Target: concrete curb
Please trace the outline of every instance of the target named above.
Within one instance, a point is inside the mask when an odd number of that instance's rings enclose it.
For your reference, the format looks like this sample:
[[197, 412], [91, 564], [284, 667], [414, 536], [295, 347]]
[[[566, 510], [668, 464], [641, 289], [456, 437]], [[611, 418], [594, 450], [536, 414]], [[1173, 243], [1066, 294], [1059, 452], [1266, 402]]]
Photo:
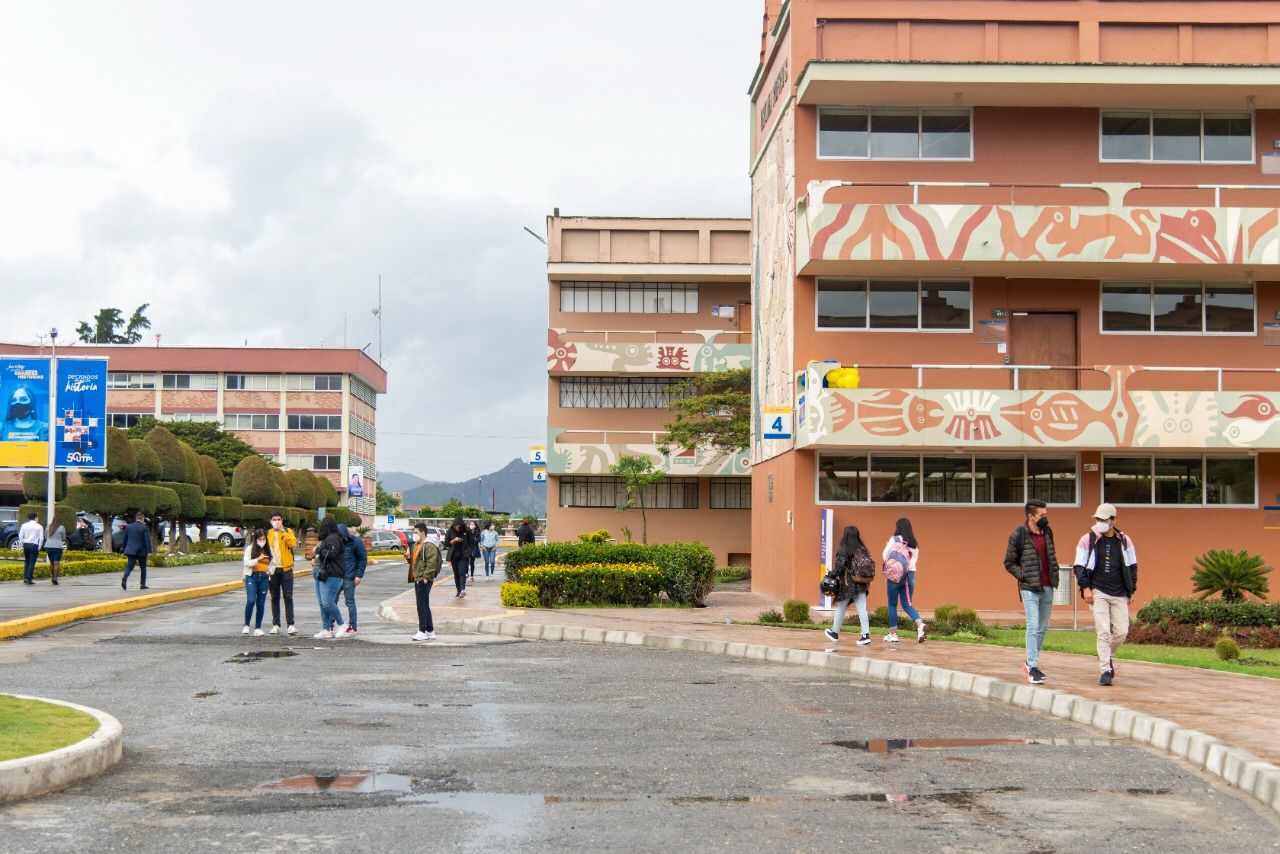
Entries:
[[[987, 676], [924, 665], [771, 646], [575, 626], [556, 626], [488, 618], [437, 622], [437, 629], [493, 634], [536, 640], [615, 644], [706, 653], [771, 663], [819, 667], [865, 680], [948, 691], [999, 702], [1088, 726], [1111, 736], [1130, 739], [1193, 765], [1244, 792], [1280, 815], [1280, 768], [1242, 749], [1200, 731], [1120, 706], [1050, 689], [998, 680]], [[392, 607], [380, 606], [379, 616], [396, 621]]]
[[102, 711], [64, 701], [15, 694], [10, 696], [67, 707], [91, 715], [99, 721], [99, 727], [94, 734], [74, 744], [46, 753], [0, 762], [0, 803], [27, 798], [58, 790], [102, 773], [121, 760], [123, 751], [123, 737], [121, 725], [117, 719]]
[[238, 579], [232, 582], [222, 582], [210, 585], [172, 590], [112, 600], [0, 622], [0, 639], [14, 638], [45, 629], [81, 620], [113, 615], [176, 602], [216, 595], [243, 588], [243, 581]]

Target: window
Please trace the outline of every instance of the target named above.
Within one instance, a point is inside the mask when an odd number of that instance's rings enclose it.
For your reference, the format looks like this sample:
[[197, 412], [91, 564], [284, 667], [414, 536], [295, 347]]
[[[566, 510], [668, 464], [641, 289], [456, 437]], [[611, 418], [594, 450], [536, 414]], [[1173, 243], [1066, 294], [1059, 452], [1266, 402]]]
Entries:
[[326, 374], [324, 375], [286, 375], [286, 390], [291, 391], [342, 391], [342, 374]]
[[286, 458], [286, 466], [291, 469], [308, 469], [314, 471], [341, 471], [341, 455], [307, 455], [289, 454]]
[[1103, 481], [1104, 501], [1115, 504], [1143, 505], [1226, 506], [1256, 506], [1255, 458], [1249, 457], [1184, 455], [1152, 456], [1145, 455], [1117, 456], [1107, 455], [1103, 462]]
[[710, 478], [710, 509], [751, 509], [751, 482], [749, 477]]
[[817, 284], [817, 329], [921, 330], [936, 331], [971, 331], [971, 283], [967, 281], [923, 280], [834, 280], [820, 279]]
[[561, 312], [670, 314], [675, 313], [698, 314], [698, 285], [675, 283], [611, 282], [560, 282]]
[[1074, 457], [1006, 455], [942, 454], [925, 455], [873, 454], [863, 452], [844, 455], [824, 454], [819, 457], [817, 498], [821, 502], [869, 502], [948, 504], [996, 504], [1023, 505], [1028, 498], [1038, 498], [1057, 504], [1077, 505], [1077, 463]]
[[163, 389], [200, 390], [217, 390], [217, 374], [209, 374], [167, 373], [162, 375], [162, 385]]
[[[560, 507], [616, 507], [627, 501], [625, 482], [622, 478], [595, 476], [564, 476], [559, 478]], [[698, 479], [690, 477], [667, 477], [657, 483], [645, 488], [643, 497], [646, 509], [698, 509]]]
[[643, 409], [667, 409], [674, 399], [674, 389], [685, 380], [680, 378], [646, 377], [615, 378], [611, 377], [561, 377], [559, 381], [560, 406], [566, 408]]
[[1254, 158], [1252, 116], [1248, 113], [1222, 113], [1122, 111], [1101, 113], [1101, 160], [1173, 162], [1252, 162]]
[[108, 389], [155, 389], [154, 373], [134, 373], [108, 372]]
[[263, 391], [277, 391], [281, 388], [280, 376], [276, 374], [227, 374], [225, 378], [225, 389], [230, 390]]
[[218, 420], [216, 413], [166, 413], [161, 416], [161, 420], [177, 422], [208, 423], [216, 423]]
[[141, 418], [153, 415], [153, 413], [127, 413], [113, 412], [109, 414], [108, 421], [109, 425], [117, 428], [126, 429], [136, 426], [139, 422]]
[[969, 110], [924, 109], [824, 109], [819, 109], [818, 153], [821, 158], [963, 160], [972, 158], [972, 116]]
[[1139, 283], [1103, 284], [1101, 323], [1103, 332], [1188, 334], [1208, 333], [1255, 335], [1255, 295], [1253, 286], [1218, 283]]
[[342, 430], [342, 415], [287, 415], [287, 430], [325, 431]]
[[239, 413], [225, 415], [223, 425], [226, 430], [279, 430], [279, 416], [275, 414], [258, 414]]

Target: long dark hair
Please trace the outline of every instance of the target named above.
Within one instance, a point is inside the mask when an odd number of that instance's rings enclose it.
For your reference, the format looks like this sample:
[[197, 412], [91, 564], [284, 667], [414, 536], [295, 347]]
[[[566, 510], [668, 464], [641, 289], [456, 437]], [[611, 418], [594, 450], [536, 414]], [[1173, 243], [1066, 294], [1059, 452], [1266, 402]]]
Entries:
[[318, 531], [318, 537], [322, 540], [331, 535], [338, 534], [337, 523], [333, 516], [326, 516], [320, 523]]
[[252, 535], [253, 541], [251, 552], [251, 557], [256, 558], [265, 556], [269, 558], [273, 556], [269, 544], [265, 543], [259, 547], [257, 540], [259, 538], [265, 538], [265, 531], [259, 528], [254, 530]]
[[904, 517], [897, 520], [895, 526], [894, 535], [902, 538], [903, 542], [911, 549], [918, 549], [919, 545], [914, 534], [910, 520]]
[[843, 553], [851, 558], [860, 550], [867, 550], [861, 539], [859, 529], [855, 526], [845, 526], [837, 552]]

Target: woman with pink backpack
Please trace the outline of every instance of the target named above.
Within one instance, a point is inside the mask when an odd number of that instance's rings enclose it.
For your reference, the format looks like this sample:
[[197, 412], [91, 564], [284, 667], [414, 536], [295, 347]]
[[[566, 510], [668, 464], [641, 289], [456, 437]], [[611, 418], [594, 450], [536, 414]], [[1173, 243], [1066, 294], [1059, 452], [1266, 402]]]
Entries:
[[926, 641], [926, 625], [913, 605], [916, 583], [916, 572], [919, 553], [919, 545], [909, 520], [904, 517], [896, 522], [894, 534], [886, 544], [882, 557], [887, 586], [889, 632], [885, 637], [886, 642], [895, 643], [899, 641], [897, 632], [898, 616], [897, 603], [901, 597], [904, 611], [916, 622], [918, 643]]

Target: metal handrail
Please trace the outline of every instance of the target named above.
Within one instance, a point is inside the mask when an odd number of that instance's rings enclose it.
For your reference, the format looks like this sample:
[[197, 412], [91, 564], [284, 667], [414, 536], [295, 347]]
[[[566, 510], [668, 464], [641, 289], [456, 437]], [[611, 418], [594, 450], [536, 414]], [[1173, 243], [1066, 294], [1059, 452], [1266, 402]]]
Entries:
[[[1086, 371], [1106, 374], [1104, 366], [1058, 365], [969, 364], [862, 364], [849, 366], [864, 370], [914, 370], [917, 374], [917, 388], [923, 389], [924, 370], [996, 370], [1013, 371], [1013, 390], [1019, 390], [1020, 372], [1056, 370]], [[1133, 366], [1136, 373], [1150, 372], [1155, 373], [1211, 373], [1216, 375], [1218, 392], [1223, 390], [1223, 376], [1227, 373], [1280, 374], [1280, 368], [1188, 366]]]
[[1226, 190], [1263, 191], [1280, 191], [1280, 184], [1151, 184], [1127, 182], [1051, 183], [1014, 183], [946, 181], [841, 181], [829, 185], [840, 187], [911, 187], [913, 194], [913, 204], [919, 204], [920, 188], [971, 188], [1007, 189], [1011, 191], [1011, 203], [1016, 204], [1014, 199], [1017, 189], [1087, 189], [1101, 191], [1111, 199], [1111, 190], [1123, 188], [1120, 200], [1122, 207], [1129, 192], [1136, 190], [1214, 190], [1214, 207], [1221, 207], [1221, 191]]

